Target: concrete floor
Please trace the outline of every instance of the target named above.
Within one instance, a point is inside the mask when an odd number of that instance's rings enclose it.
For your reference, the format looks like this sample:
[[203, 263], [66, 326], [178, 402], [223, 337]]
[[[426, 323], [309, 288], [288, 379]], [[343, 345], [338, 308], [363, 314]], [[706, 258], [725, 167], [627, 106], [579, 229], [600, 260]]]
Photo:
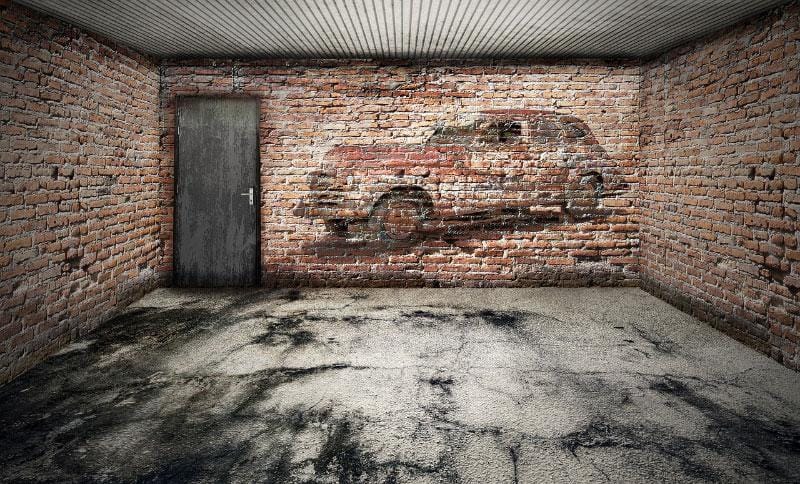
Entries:
[[0, 479], [7, 481], [383, 482], [537, 482], [652, 481], [797, 482], [800, 478], [800, 376], [637, 289], [595, 289], [206, 291], [163, 289], [151, 293], [95, 333], [0, 390]]

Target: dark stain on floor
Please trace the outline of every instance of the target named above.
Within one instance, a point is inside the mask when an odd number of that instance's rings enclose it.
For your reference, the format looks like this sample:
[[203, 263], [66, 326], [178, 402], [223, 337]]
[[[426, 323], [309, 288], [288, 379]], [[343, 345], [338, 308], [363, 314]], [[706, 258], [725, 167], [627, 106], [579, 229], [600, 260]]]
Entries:
[[640, 337], [646, 341], [658, 352], [665, 355], [669, 355], [675, 352], [677, 348], [677, 344], [674, 342], [664, 337], [652, 335], [652, 334], [634, 325], [633, 328]]
[[449, 396], [452, 392], [451, 388], [454, 383], [454, 379], [452, 377], [434, 376], [429, 379], [428, 382], [431, 385], [438, 388], [443, 392]]
[[267, 468], [265, 483], [269, 484], [282, 484], [289, 481], [291, 477], [292, 468], [291, 461], [291, 452], [285, 447], [279, 454], [279, 456], [276, 461], [270, 464]]
[[513, 469], [513, 480], [514, 484], [519, 484], [519, 471], [518, 467], [519, 455], [519, 446], [510, 446], [508, 449], [512, 463]]
[[781, 420], [771, 420], [755, 409], [748, 413], [737, 412], [702, 395], [684, 382], [670, 376], [665, 376], [651, 383], [650, 388], [670, 400], [678, 400], [698, 410], [708, 421], [707, 430], [716, 436], [715, 439], [702, 442], [703, 446], [710, 450], [721, 453], [729, 450], [759, 468], [787, 479], [797, 479], [800, 474], [800, 467], [793, 470], [791, 464], [797, 464], [800, 453], [800, 424]]
[[367, 469], [375, 467], [372, 457], [362, 449], [353, 435], [350, 422], [346, 420], [337, 423], [323, 445], [314, 463], [314, 469], [318, 477], [332, 474], [337, 477], [340, 484], [352, 484], [360, 481]]
[[[264, 402], [290, 384], [317, 376], [374, 369], [339, 361], [304, 367], [280, 366], [244, 375], [162, 373], [163, 361], [192, 339], [250, 319], [263, 301], [287, 301], [285, 292], [255, 291], [210, 310], [193, 300], [177, 308], [133, 308], [93, 332], [94, 343], [54, 357], [0, 389], [0, 482], [218, 482], [409, 482], [423, 475], [440, 482], [461, 482], [452, 451], [444, 451], [427, 464], [398, 457], [380, 460], [363, 436], [382, 424], [359, 415], [335, 413], [327, 402], [310, 395], [307, 402], [278, 410], [263, 408]], [[756, 409], [735, 409], [713, 400], [701, 392], [709, 383], [667, 375], [653, 378], [639, 391], [667, 408], [694, 409], [707, 421], [704, 437], [686, 438], [663, 426], [625, 424], [609, 415], [599, 415], [579, 429], [555, 439], [554, 444], [580, 461], [587, 452], [640, 450], [678, 462], [684, 477], [705, 481], [729, 481], [731, 476], [705, 463], [703, 453], [724, 456], [741, 468], [754, 469], [754, 474], [740, 475], [741, 480], [797, 481], [800, 432], [797, 421], [774, 419]], [[421, 380], [422, 388], [433, 388], [434, 402], [426, 402], [416, 437], [422, 446], [434, 435], [456, 448], [476, 435], [492, 439], [507, 458], [515, 482], [524, 482], [525, 460], [533, 458], [529, 445], [544, 438], [494, 426], [472, 427], [456, 419], [459, 402], [452, 390], [457, 378], [442, 373]], [[323, 316], [298, 312], [283, 316], [260, 313], [265, 331], [253, 339], [253, 344], [299, 347], [315, 343], [317, 337], [308, 322], [334, 320], [367, 327], [367, 322], [386, 321], [367, 312], [361, 316]], [[459, 314], [503, 330], [517, 330], [530, 313], [515, 311], [438, 312], [424, 308], [399, 315], [393, 324], [406, 324], [411, 316], [449, 324]], [[596, 384], [582, 386], [565, 378], [560, 384], [594, 396], [617, 391], [599, 378]], [[307, 457], [295, 455], [291, 444], [301, 436], [318, 438], [321, 445]], [[314, 476], [302, 481], [300, 475]]]
[[402, 313], [403, 316], [409, 318], [415, 318], [431, 320], [433, 322], [440, 321], [438, 322], [450, 320], [454, 315], [426, 310], [418, 309], [416, 310], [410, 311]]
[[572, 455], [577, 457], [577, 449], [581, 447], [589, 449], [599, 447], [628, 447], [632, 445], [625, 436], [606, 422], [602, 421], [593, 421], [584, 428], [578, 431], [568, 434], [562, 438], [562, 444], [565, 449], [569, 451]]
[[273, 346], [288, 343], [292, 346], [303, 346], [316, 342], [316, 335], [314, 332], [299, 328], [312, 319], [302, 313], [298, 315], [282, 316], [277, 318], [269, 317], [266, 318], [269, 322], [266, 327], [266, 331], [252, 339], [251, 343], [256, 344]]
[[503, 311], [487, 310], [489, 309], [476, 312], [468, 312], [464, 314], [467, 318], [478, 318], [495, 327], [512, 330], [517, 329], [525, 318], [525, 314], [519, 311]]
[[[606, 416], [598, 416], [584, 427], [561, 438], [562, 447], [580, 460], [582, 454], [580, 449], [610, 448], [626, 448], [639, 450], [671, 460], [679, 466], [686, 476], [705, 482], [730, 482], [732, 472], [742, 481], [769, 479], [776, 482], [796, 482], [799, 470], [797, 458], [800, 453], [800, 426], [783, 421], [773, 421], [758, 415], [743, 414], [711, 400], [690, 387], [688, 383], [667, 375], [655, 379], [648, 388], [669, 407], [681, 403], [697, 410], [708, 420], [701, 437], [682, 436], [656, 420], [645, 426], [626, 424]], [[721, 469], [709, 466], [704, 457], [709, 453], [733, 459], [729, 469]], [[707, 383], [694, 382], [701, 387]]]
[[[594, 419], [583, 428], [562, 438], [562, 446], [580, 461], [583, 454], [579, 449], [619, 448], [643, 451], [648, 455], [656, 456], [660, 459], [674, 462], [684, 473], [683, 478], [690, 481], [697, 480], [704, 482], [725, 482], [724, 475], [704, 462], [698, 455], [698, 443], [690, 439], [673, 434], [657, 425], [626, 425], [605, 416]], [[656, 475], [652, 475], [647, 479], [655, 481], [660, 480]], [[598, 467], [608, 480], [613, 480], [607, 473]]]

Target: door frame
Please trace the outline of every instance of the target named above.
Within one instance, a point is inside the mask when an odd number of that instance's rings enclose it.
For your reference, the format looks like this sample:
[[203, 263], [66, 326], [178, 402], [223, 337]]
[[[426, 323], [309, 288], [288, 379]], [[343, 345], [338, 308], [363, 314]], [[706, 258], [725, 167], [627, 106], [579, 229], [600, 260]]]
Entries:
[[255, 276], [253, 286], [241, 286], [245, 287], [260, 287], [262, 283], [262, 222], [261, 171], [262, 167], [261, 152], [261, 126], [262, 112], [262, 97], [236, 93], [202, 93], [198, 94], [182, 94], [174, 96], [174, 122], [172, 127], [174, 135], [173, 146], [173, 199], [172, 244], [171, 285], [176, 287], [179, 240], [180, 239], [178, 210], [179, 176], [180, 165], [179, 148], [180, 128], [179, 124], [182, 99], [192, 98], [225, 99], [251, 99], [255, 101], [258, 107], [258, 120], [256, 128], [256, 166], [254, 194], [254, 206], [256, 210], [256, 245]]

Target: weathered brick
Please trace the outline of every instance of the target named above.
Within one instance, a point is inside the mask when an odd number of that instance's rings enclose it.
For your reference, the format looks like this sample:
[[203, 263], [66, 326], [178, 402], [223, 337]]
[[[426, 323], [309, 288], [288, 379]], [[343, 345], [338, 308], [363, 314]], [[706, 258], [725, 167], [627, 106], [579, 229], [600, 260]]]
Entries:
[[[783, 362], [792, 369], [800, 363], [797, 343], [786, 336], [798, 317], [797, 288], [791, 285], [797, 280], [797, 251], [793, 249], [798, 229], [798, 179], [800, 168], [797, 145], [789, 142], [796, 137], [800, 76], [796, 55], [789, 55], [782, 47], [797, 45], [799, 4], [795, 3], [729, 29], [724, 35], [704, 39], [666, 54], [643, 65], [640, 96], [640, 158], [642, 163], [640, 236], [642, 284], [646, 288]], [[721, 65], [713, 59], [714, 51], [749, 61], [745, 71], [745, 63]], [[705, 80], [701, 90], [685, 79], [687, 73]], [[678, 133], [698, 133], [684, 138]], [[684, 207], [705, 207], [703, 211]], [[686, 185], [700, 188], [687, 190]]]
[[[236, 62], [242, 76], [229, 88], [261, 97], [261, 121], [262, 279], [266, 284], [394, 285], [393, 261], [401, 260], [422, 270], [404, 274], [418, 285], [491, 285], [491, 281], [503, 281], [503, 285], [559, 284], [560, 278], [531, 277], [531, 269], [518, 266], [521, 258], [537, 258], [539, 267], [558, 266], [572, 273], [594, 273], [594, 283], [613, 285], [637, 279], [638, 229], [635, 210], [638, 119], [633, 114], [638, 106], [639, 70], [636, 62], [576, 62], [572, 65], [510, 65], [503, 69], [484, 63], [466, 65], [436, 62], [402, 66], [391, 63], [285, 61], [270, 63]], [[162, 192], [171, 206], [176, 95], [214, 92], [231, 77], [232, 61], [207, 62], [165, 62], [162, 97]], [[367, 221], [381, 196], [412, 187], [426, 191], [431, 201], [429, 216], [414, 240], [392, 243], [374, 237]], [[605, 186], [599, 212], [578, 183], [582, 173], [595, 170]], [[163, 212], [161, 238], [165, 242], [161, 270], [171, 271], [172, 255], [171, 213]], [[328, 190], [344, 201], [336, 213], [313, 207], [329, 182], [339, 185]], [[564, 207], [537, 207], [536, 197], [557, 193]], [[522, 208], [521, 217], [508, 216], [499, 225], [488, 220], [489, 215]], [[464, 212], [476, 212], [477, 223], [448, 229], [446, 220], [469, 221]], [[591, 252], [592, 256], [574, 257], [573, 250], [592, 250], [598, 246], [616, 249], [611, 253]], [[495, 251], [504, 257], [491, 263], [480, 260], [479, 253]], [[566, 171], [561, 156], [587, 160]], [[526, 225], [525, 211], [534, 208], [541, 223]], [[477, 143], [479, 136], [495, 136], [493, 149]], [[469, 101], [469, 109], [454, 110], [456, 99]], [[498, 131], [504, 123], [525, 133]], [[556, 131], [548, 132], [545, 123], [557, 123]], [[468, 129], [483, 122], [484, 131]], [[337, 225], [336, 217], [351, 221]]]
[[[585, 60], [553, 63], [436, 61], [413, 63], [293, 60], [154, 61], [12, 3], [0, 23], [0, 131], [0, 230], [5, 250], [1, 255], [0, 368], [26, 368], [70, 339], [66, 321], [88, 330], [172, 269], [176, 101], [178, 95], [246, 93], [261, 99], [261, 266], [266, 285], [429, 286], [637, 285], [641, 274], [644, 287], [797, 369], [798, 283], [797, 221], [800, 208], [797, 110], [800, 87], [796, 56], [798, 3], [793, 4], [745, 23], [718, 38], [704, 39], [648, 62]], [[430, 195], [427, 221], [407, 207], [393, 212], [412, 237], [389, 240], [368, 221], [384, 195], [415, 186]], [[347, 202], [334, 211], [312, 207], [325, 192]], [[25, 350], [27, 360], [10, 362]], [[720, 52], [733, 59], [720, 65]]]
[[[88, 269], [97, 265], [83, 248], [91, 242], [71, 241], [61, 227], [85, 233], [89, 221], [100, 220], [106, 225], [133, 233], [144, 230], [158, 230], [158, 213], [135, 201], [82, 192], [80, 206], [61, 201], [78, 200], [80, 187], [92, 185], [91, 177], [100, 171], [116, 178], [109, 191], [131, 189], [138, 200], [158, 205], [158, 182], [139, 182], [145, 177], [158, 177], [159, 144], [158, 133], [158, 74], [155, 62], [126, 49], [106, 47], [100, 40], [13, 3], [2, 11], [0, 41], [4, 47], [0, 69], [0, 101], [3, 105], [0, 182], [0, 230], [2, 253], [0, 264], [0, 384], [12, 377], [21, 369], [28, 368], [70, 340], [76, 333], [71, 329], [64, 309], [78, 298], [63, 290], [67, 278], [87, 293], [96, 290], [99, 296], [92, 301], [92, 310], [80, 314], [80, 330], [91, 329], [128, 301], [117, 296], [117, 281], [94, 279]], [[136, 279], [139, 292], [154, 286], [160, 247], [134, 238], [121, 240], [109, 233], [96, 232], [91, 244], [116, 253], [121, 269]], [[74, 72], [53, 67], [67, 58], [76, 61]], [[148, 247], [136, 261], [124, 255]], [[107, 154], [103, 159], [86, 156], [91, 153]], [[117, 207], [106, 214], [99, 206]], [[129, 93], [136, 93], [137, 102], [132, 104]], [[88, 55], [95, 63], [84, 63]], [[45, 294], [56, 297], [45, 302]], [[50, 49], [60, 52], [51, 57]], [[6, 42], [12, 35], [16, 42]]]

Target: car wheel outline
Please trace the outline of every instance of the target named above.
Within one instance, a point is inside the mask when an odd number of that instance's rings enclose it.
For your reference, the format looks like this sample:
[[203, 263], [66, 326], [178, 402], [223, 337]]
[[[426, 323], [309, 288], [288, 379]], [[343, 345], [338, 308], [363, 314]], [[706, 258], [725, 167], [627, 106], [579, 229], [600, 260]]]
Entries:
[[431, 196], [422, 188], [414, 186], [408, 187], [403, 186], [393, 188], [379, 197], [372, 207], [368, 216], [367, 225], [370, 232], [377, 235], [381, 240], [391, 240], [401, 242], [415, 241], [421, 237], [424, 224], [430, 217], [433, 211], [433, 202]]

